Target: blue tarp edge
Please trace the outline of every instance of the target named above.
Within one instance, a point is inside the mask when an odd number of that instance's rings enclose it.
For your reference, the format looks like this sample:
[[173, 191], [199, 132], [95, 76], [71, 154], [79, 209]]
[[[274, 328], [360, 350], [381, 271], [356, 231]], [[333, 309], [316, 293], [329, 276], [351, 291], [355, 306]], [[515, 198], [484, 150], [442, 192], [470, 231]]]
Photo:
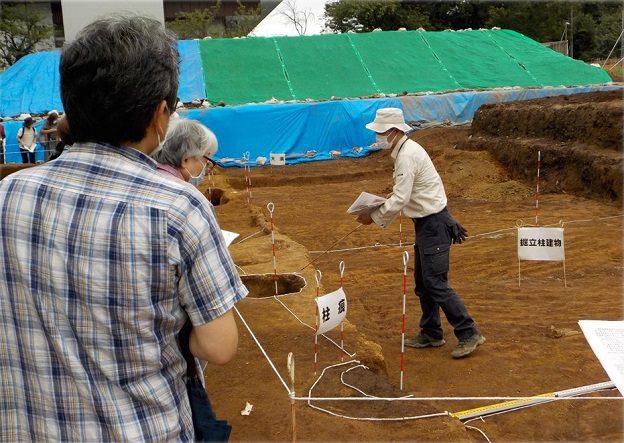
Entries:
[[[306, 162], [348, 157], [354, 158], [368, 155], [371, 151], [370, 145], [374, 142], [374, 133], [365, 128], [365, 124], [373, 120], [378, 109], [385, 107], [398, 107], [403, 109], [406, 121], [426, 127], [441, 124], [456, 125], [470, 122], [478, 108], [484, 104], [506, 102], [601, 91], [624, 90], [622, 85], [565, 88], [519, 89], [463, 92], [403, 97], [309, 103], [277, 104], [265, 104], [185, 110], [180, 111], [181, 116], [200, 121], [215, 133], [220, 144], [215, 158], [225, 167], [260, 166], [262, 157], [269, 164], [271, 154], [285, 154], [287, 165]], [[7, 136], [7, 163], [22, 163], [15, 134], [23, 123], [16, 121], [3, 122]], [[43, 159], [43, 147], [38, 145], [35, 156], [38, 161]], [[39, 121], [35, 127], [39, 130], [43, 121]], [[249, 161], [242, 161], [245, 156]]]

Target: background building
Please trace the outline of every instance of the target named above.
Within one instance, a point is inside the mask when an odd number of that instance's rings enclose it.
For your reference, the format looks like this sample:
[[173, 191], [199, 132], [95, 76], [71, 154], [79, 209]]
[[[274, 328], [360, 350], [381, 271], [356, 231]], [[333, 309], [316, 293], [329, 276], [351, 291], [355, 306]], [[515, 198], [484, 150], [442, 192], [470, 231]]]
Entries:
[[[54, 27], [54, 37], [40, 45], [40, 50], [48, 50], [62, 47], [65, 40], [71, 40], [78, 31], [98, 16], [117, 11], [130, 11], [150, 15], [164, 22], [173, 20], [178, 12], [188, 12], [211, 7], [217, 4], [217, 0], [176, 1], [172, 0], [34, 0], [17, 0], [10, 2], [2, 2], [6, 4], [31, 4], [37, 8], [45, 18], [46, 22]], [[219, 11], [214, 22], [215, 26], [226, 27], [230, 21], [236, 20], [236, 12], [238, 5], [237, 0], [221, 0]], [[256, 8], [260, 3], [263, 17], [267, 16], [282, 0], [240, 0], [244, 6]]]

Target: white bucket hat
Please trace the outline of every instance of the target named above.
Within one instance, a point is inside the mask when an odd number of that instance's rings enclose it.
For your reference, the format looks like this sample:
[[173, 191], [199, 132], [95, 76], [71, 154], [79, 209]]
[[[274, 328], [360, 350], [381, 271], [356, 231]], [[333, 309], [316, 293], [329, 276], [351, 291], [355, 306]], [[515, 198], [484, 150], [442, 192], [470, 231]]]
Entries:
[[374, 121], [366, 125], [366, 128], [378, 133], [383, 133], [393, 128], [396, 128], [404, 132], [411, 130], [413, 128], [405, 123], [402, 110], [398, 108], [382, 108], [376, 111], [376, 116]]

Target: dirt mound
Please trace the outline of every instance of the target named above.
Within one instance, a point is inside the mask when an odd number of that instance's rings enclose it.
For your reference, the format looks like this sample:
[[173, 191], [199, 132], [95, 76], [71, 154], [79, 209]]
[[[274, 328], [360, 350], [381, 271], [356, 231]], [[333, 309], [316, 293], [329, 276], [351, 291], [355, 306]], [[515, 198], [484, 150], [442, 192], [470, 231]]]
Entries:
[[484, 150], [491, 153], [507, 170], [511, 177], [527, 181], [537, 179], [538, 151], [540, 160], [540, 193], [567, 193], [612, 201], [622, 204], [623, 184], [623, 163], [624, 99], [621, 91], [612, 91], [554, 97], [527, 101], [484, 105], [476, 112], [472, 125], [472, 137], [460, 148], [470, 150]]

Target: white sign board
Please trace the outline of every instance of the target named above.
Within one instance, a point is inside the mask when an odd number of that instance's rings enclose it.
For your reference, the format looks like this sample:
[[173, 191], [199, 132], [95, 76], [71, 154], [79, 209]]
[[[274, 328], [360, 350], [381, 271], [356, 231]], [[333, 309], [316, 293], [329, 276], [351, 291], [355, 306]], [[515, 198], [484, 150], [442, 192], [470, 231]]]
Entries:
[[318, 328], [316, 335], [322, 334], [332, 329], [340, 324], [346, 316], [347, 310], [347, 302], [346, 295], [341, 287], [338, 290], [317, 298], [316, 301], [318, 308]]
[[270, 164], [273, 165], [285, 165], [285, 154], [271, 153], [270, 154]]
[[525, 260], [552, 261], [565, 261], [564, 238], [564, 232], [563, 228], [520, 227], [518, 230], [518, 259]]

